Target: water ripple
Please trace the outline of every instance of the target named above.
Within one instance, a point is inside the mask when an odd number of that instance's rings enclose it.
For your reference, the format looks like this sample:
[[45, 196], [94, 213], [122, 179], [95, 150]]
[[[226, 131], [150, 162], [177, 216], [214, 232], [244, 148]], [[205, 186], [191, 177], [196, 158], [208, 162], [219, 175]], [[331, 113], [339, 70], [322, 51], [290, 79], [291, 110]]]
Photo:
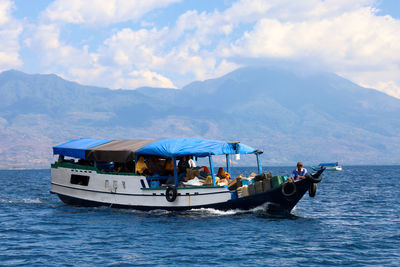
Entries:
[[[63, 204], [53, 195], [49, 194], [50, 184], [50, 170], [34, 171], [0, 171], [0, 183], [7, 189], [0, 192], [0, 265], [69, 266], [90, 266], [173, 265], [177, 264], [195, 266], [213, 265], [224, 266], [240, 265], [247, 266], [272, 265], [297, 266], [347, 265], [400, 266], [400, 221], [398, 208], [400, 203], [399, 191], [393, 186], [398, 180], [399, 166], [389, 167], [370, 166], [366, 167], [345, 167], [345, 171], [327, 173], [320, 184], [315, 198], [304, 197], [291, 214], [272, 215], [265, 212], [266, 206], [247, 211], [238, 210], [222, 211], [211, 209], [196, 209], [184, 212], [117, 210], [119, 209], [74, 207]], [[288, 173], [291, 168], [273, 168], [273, 173]], [[246, 168], [234, 168], [235, 173], [246, 172]]]

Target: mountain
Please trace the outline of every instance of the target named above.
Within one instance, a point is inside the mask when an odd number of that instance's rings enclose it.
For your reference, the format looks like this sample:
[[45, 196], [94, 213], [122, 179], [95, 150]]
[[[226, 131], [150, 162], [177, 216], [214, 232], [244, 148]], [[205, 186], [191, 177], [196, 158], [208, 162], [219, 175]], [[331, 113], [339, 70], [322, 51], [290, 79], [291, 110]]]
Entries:
[[[2, 101], [0, 108], [0, 168], [30, 168], [47, 167], [52, 158], [51, 146], [79, 137], [90, 137], [123, 139], [192, 136], [224, 140], [237, 140], [264, 150], [263, 163], [268, 165], [287, 164], [294, 165], [296, 161], [301, 160], [310, 165], [325, 161], [339, 161], [344, 164], [398, 164], [400, 160], [400, 100], [375, 90], [361, 87], [332, 73], [301, 73], [268, 67], [247, 67], [232, 72], [219, 78], [194, 82], [178, 90], [174, 89], [142, 87], [135, 90], [116, 90], [82, 85], [67, 81], [55, 75], [32, 75], [13, 70], [0, 73], [0, 94]], [[244, 160], [241, 164], [255, 164]]]

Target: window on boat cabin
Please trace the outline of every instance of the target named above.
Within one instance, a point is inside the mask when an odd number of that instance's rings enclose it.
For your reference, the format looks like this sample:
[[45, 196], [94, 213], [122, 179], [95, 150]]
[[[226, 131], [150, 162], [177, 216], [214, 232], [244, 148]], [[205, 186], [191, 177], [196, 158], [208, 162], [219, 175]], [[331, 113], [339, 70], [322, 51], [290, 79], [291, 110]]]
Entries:
[[86, 186], [88, 186], [89, 180], [89, 176], [73, 174], [72, 173], [70, 183], [73, 184], [81, 185]]

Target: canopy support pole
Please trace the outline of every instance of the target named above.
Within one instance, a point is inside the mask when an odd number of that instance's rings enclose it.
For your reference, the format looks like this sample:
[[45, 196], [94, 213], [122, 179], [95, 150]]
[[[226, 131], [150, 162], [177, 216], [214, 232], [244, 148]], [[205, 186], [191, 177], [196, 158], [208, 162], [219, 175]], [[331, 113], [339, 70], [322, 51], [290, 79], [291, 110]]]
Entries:
[[136, 175], [136, 168], [139, 156], [137, 156], [139, 155], [135, 153], [135, 159], [134, 172]]
[[230, 175], [231, 174], [230, 169], [230, 155], [228, 154], [226, 154], [226, 157], [227, 171]]
[[176, 161], [175, 157], [172, 157], [173, 163], [173, 169], [174, 175], [175, 187], [178, 187], [179, 183], [178, 179], [177, 170]]
[[259, 157], [260, 153], [258, 152], [255, 153], [257, 159], [258, 173], [259, 174], [263, 173], [262, 172], [262, 167], [260, 163], [260, 159]]
[[210, 153], [209, 157], [210, 169], [213, 181], [213, 185], [216, 186], [216, 181], [214, 172], [213, 163], [212, 156]]

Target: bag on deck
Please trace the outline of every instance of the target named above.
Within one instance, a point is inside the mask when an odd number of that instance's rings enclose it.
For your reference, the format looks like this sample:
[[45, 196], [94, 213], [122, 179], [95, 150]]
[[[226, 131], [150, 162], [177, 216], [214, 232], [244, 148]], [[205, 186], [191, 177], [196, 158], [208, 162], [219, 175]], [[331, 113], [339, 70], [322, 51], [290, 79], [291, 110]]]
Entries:
[[255, 187], [255, 192], [256, 194], [264, 192], [263, 191], [263, 181], [257, 181], [257, 183], [256, 181], [254, 185]]
[[236, 190], [237, 188], [242, 186], [242, 184], [240, 178], [236, 178], [232, 180], [231, 180], [228, 185], [229, 190]]
[[263, 192], [267, 191], [271, 189], [271, 179], [269, 178], [270, 179], [266, 179], [262, 181], [263, 188]]

